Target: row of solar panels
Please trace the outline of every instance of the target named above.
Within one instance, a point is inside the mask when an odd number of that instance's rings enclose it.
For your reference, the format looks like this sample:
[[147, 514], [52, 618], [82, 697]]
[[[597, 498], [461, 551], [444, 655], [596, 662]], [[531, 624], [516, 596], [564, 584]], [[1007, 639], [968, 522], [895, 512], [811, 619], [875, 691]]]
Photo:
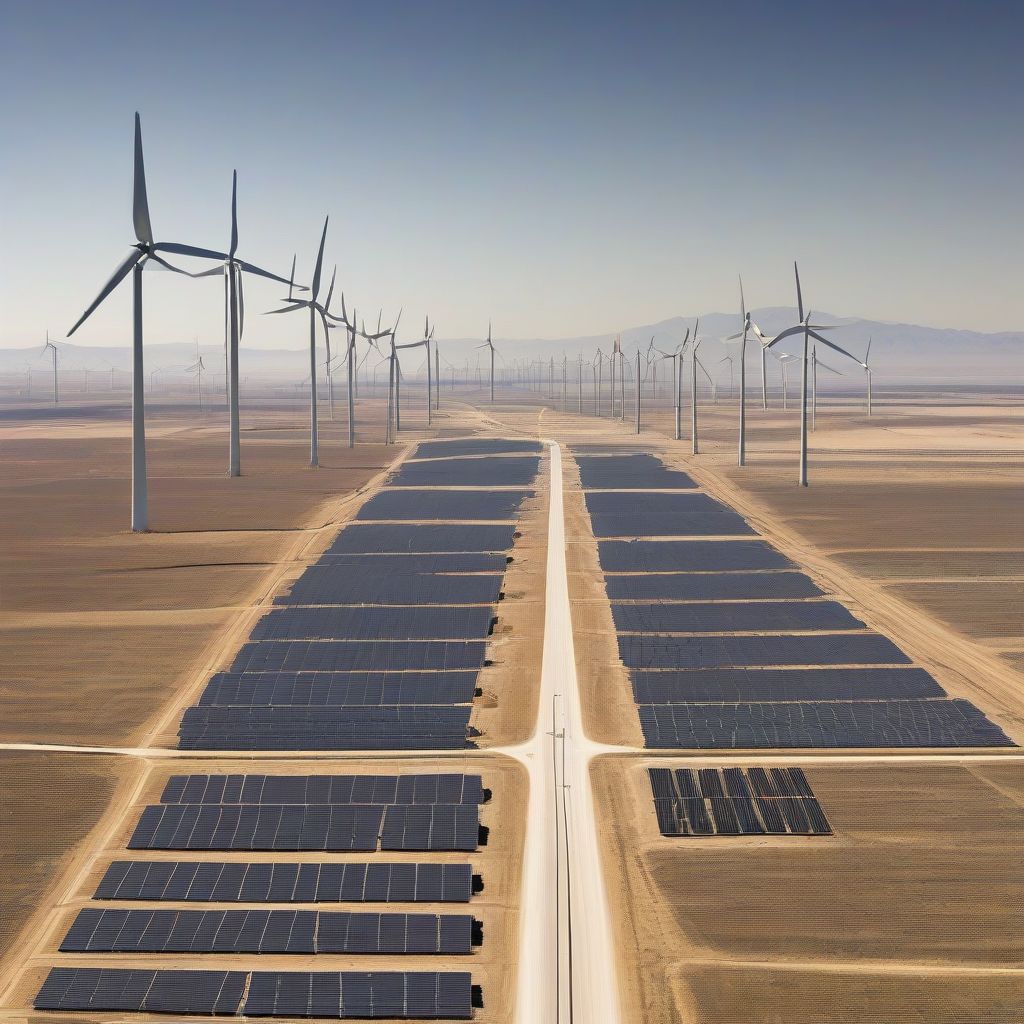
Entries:
[[352, 954], [468, 955], [482, 940], [481, 924], [468, 914], [383, 913], [286, 910], [127, 910], [86, 908], [80, 911], [59, 947], [61, 952]]
[[[515, 538], [515, 522], [445, 524], [413, 520], [439, 518], [513, 520], [529, 491], [482, 490], [493, 483], [526, 485], [536, 476], [540, 458], [534, 445], [521, 454], [496, 458], [444, 457], [404, 462], [385, 489], [369, 500], [316, 564], [308, 568], [257, 624], [228, 671], [213, 676], [198, 705], [186, 711], [179, 729], [179, 747], [196, 750], [397, 750], [458, 749], [473, 745], [478, 732], [470, 725], [477, 672], [483, 665], [508, 555]], [[416, 490], [415, 484], [468, 490]]]
[[285, 862], [263, 863], [190, 861], [115, 861], [108, 867], [94, 895], [94, 899], [196, 902], [295, 903], [358, 902], [468, 902], [474, 893], [482, 890], [482, 881], [469, 863], [305, 863]]
[[51, 969], [33, 1005], [39, 1010], [106, 1011], [220, 1015], [362, 1019], [471, 1019], [474, 1007], [483, 1005], [481, 995], [468, 972], [394, 972], [168, 971], [125, 969], [57, 968]]
[[[617, 632], [620, 657], [630, 674], [646, 746], [664, 748], [1012, 746], [1005, 734], [968, 701], [952, 700], [926, 672], [909, 667], [910, 659], [888, 639], [870, 631], [839, 602], [822, 600], [822, 591], [784, 556], [762, 540], [742, 539], [754, 531], [734, 512], [700, 491], [671, 493], [664, 488], [693, 485], [667, 481], [665, 466], [649, 455], [579, 456], [583, 487], [627, 490], [586, 490], [585, 497], [596, 537], [675, 537], [688, 539], [599, 540], [598, 548]], [[716, 534], [738, 539], [691, 539]]]
[[697, 775], [690, 769], [649, 768], [649, 773], [659, 831], [666, 836], [757, 835], [828, 835], [833, 831], [800, 769], [772, 769], [772, 778], [761, 768], [749, 769], [749, 780], [742, 769], [701, 769]]

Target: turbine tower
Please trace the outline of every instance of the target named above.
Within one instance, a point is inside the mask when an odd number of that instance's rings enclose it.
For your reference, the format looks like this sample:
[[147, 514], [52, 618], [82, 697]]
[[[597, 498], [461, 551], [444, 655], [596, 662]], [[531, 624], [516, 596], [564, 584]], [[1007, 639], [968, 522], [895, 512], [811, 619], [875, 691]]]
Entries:
[[491, 323], [489, 320], [487, 340], [476, 348], [488, 348], [489, 352], [490, 372], [489, 399], [490, 404], [494, 404], [495, 386], [495, 380], [494, 376], [495, 370], [495, 348], [492, 341], [491, 330]]
[[170, 264], [157, 253], [163, 252], [219, 260], [227, 259], [227, 254], [183, 244], [155, 241], [149, 213], [144, 164], [140, 115], [135, 113], [133, 207], [133, 223], [136, 240], [129, 254], [121, 263], [93, 301], [67, 334], [70, 338], [130, 272], [133, 277], [133, 349], [131, 530], [140, 532], [148, 530], [148, 493], [146, 469], [145, 434], [143, 333], [143, 269], [150, 260], [177, 273], [193, 275]]
[[[726, 342], [739, 340], [740, 344], [739, 361], [740, 394], [739, 409], [739, 424], [737, 458], [738, 467], [745, 466], [746, 447], [745, 442], [746, 410], [745, 399], [746, 395], [745, 378], [745, 353], [747, 338], [751, 325], [750, 313], [746, 310], [741, 276], [739, 280], [740, 300], [740, 309], [742, 328], [740, 332], [727, 338]], [[730, 395], [732, 392], [732, 358], [727, 356], [730, 366]]]
[[865, 372], [866, 382], [867, 416], [872, 417], [872, 372], [869, 365], [869, 357], [872, 338], [869, 338], [866, 353], [862, 364]]

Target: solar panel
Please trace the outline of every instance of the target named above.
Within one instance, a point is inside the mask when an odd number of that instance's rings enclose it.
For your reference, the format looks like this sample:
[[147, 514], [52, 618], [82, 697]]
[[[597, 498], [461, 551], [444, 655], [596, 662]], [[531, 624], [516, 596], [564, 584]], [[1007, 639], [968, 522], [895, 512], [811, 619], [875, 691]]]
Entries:
[[167, 780], [160, 803], [271, 804], [414, 804], [455, 803], [480, 804], [487, 799], [480, 774], [437, 773], [323, 775], [207, 774], [173, 775]]
[[401, 464], [398, 470], [388, 481], [388, 486], [524, 486], [530, 484], [536, 476], [539, 468], [540, 456], [507, 456], [499, 459], [485, 458], [467, 458], [437, 459], [429, 461], [408, 461]]
[[[416, 573], [486, 573], [499, 574], [505, 571], [510, 557], [500, 553], [470, 551], [453, 553], [397, 553], [363, 554], [346, 553], [336, 554], [329, 552], [320, 557], [314, 566], [355, 576], [370, 574], [376, 577], [386, 575], [406, 575]], [[399, 529], [413, 528], [401, 524], [390, 528]], [[470, 528], [474, 524], [459, 524]]]
[[820, 596], [822, 592], [807, 575], [797, 572], [735, 572], [731, 573], [662, 573], [607, 576], [605, 582], [609, 599], [613, 601], [630, 600], [717, 600], [726, 599], [741, 600], [806, 598]]
[[477, 676], [475, 671], [457, 672], [343, 672], [219, 673], [212, 677], [199, 701], [199, 706], [283, 706], [287, 707], [431, 705], [470, 704], [474, 698]]
[[278, 605], [343, 605], [348, 604], [413, 605], [492, 604], [499, 599], [502, 581], [500, 575], [422, 573], [392, 574], [373, 576], [354, 574], [346, 567], [319, 565], [309, 568], [290, 588], [288, 594], [276, 597], [274, 603]]
[[852, 616], [848, 610], [838, 603], [829, 601], [762, 601], [750, 602], [667, 604], [612, 604], [613, 621], [619, 633], [690, 633], [703, 632], [853, 629], [864, 628], [864, 623]]
[[619, 637], [620, 654], [625, 665], [634, 668], [739, 668], [759, 666], [836, 665], [892, 665], [909, 663], [908, 657], [888, 639], [874, 633], [771, 636], [709, 636], [699, 637], [628, 635]]
[[962, 700], [908, 700], [888, 701], [719, 704], [639, 705], [639, 715], [647, 747], [665, 748], [710, 749], [778, 748], [981, 747], [1014, 745], [1004, 733], [969, 702]]
[[407, 850], [411, 851], [454, 850], [474, 851], [480, 844], [478, 807], [461, 804], [435, 804], [427, 806], [393, 805], [387, 808], [384, 820], [381, 845], [382, 850]]
[[472, 915], [455, 915], [277, 910], [122, 910], [85, 908], [80, 912], [59, 947], [61, 952], [352, 954], [431, 954], [464, 955], [471, 953], [477, 928]]
[[468, 972], [340, 972], [294, 973], [293, 972], [253, 972], [243, 1012], [244, 1016], [293, 1017], [436, 1019], [470, 1019], [473, 1014], [473, 986]]
[[740, 516], [703, 492], [686, 493], [587, 492], [585, 496], [595, 537], [627, 536], [685, 536], [748, 535], [754, 532]]
[[154, 1013], [181, 1013], [201, 1015], [233, 1015], [237, 1013], [249, 975], [239, 971], [151, 970], [100, 968], [56, 968], [51, 969], [33, 1005], [39, 1010], [118, 1011], [142, 1011]]
[[625, 488], [676, 489], [691, 488], [696, 486], [688, 474], [668, 469], [661, 460], [647, 453], [639, 453], [605, 456], [588, 456], [576, 454], [579, 449], [573, 448], [574, 458], [579, 468], [581, 483], [584, 488]]
[[420, 443], [412, 457], [416, 459], [425, 459], [477, 455], [492, 455], [523, 452], [542, 452], [543, 446], [540, 442], [524, 439], [465, 438], [449, 440], [434, 440]]
[[725, 669], [632, 671], [631, 678], [635, 702], [640, 704], [839, 700], [905, 699], [945, 696], [944, 691], [928, 673], [920, 668], [901, 668]]
[[473, 746], [471, 737], [477, 733], [468, 726], [472, 708], [467, 705], [451, 706], [341, 707], [193, 707], [186, 710], [178, 732], [180, 749], [250, 750], [462, 749]]
[[308, 608], [274, 609], [258, 621], [250, 634], [252, 640], [348, 639], [361, 641], [387, 639], [469, 639], [488, 636], [494, 612], [491, 607], [464, 607], [408, 606], [378, 607], [362, 607]]
[[379, 805], [271, 805], [163, 804], [146, 807], [128, 844], [129, 849], [200, 850], [368, 851], [376, 850], [386, 807]]
[[366, 553], [457, 553], [504, 552], [513, 547], [515, 527], [511, 525], [460, 524], [456, 526], [444, 524], [405, 524], [349, 523], [339, 534], [328, 550], [327, 554]]
[[832, 830], [801, 768], [773, 768], [768, 771], [758, 766], [745, 769], [737, 767], [717, 769], [664, 768], [648, 768], [659, 831], [666, 836], [800, 835], [829, 835]]
[[267, 641], [244, 644], [230, 667], [230, 672], [326, 672], [405, 671], [478, 669], [485, 664], [486, 641], [441, 640], [421, 641]]
[[622, 541], [611, 540], [598, 542], [600, 564], [605, 572], [731, 571], [793, 568], [792, 563], [764, 541], [729, 540], [715, 541]]
[[488, 490], [469, 491], [419, 490], [403, 488], [379, 491], [360, 510], [356, 518], [361, 521], [384, 520], [410, 520], [415, 521], [438, 520], [513, 520], [518, 518], [521, 504], [534, 493], [526, 490], [512, 491]]
[[472, 866], [467, 863], [287, 863], [249, 863], [194, 861], [115, 861], [109, 866], [94, 895], [95, 899], [124, 900], [172, 900], [182, 902], [435, 902], [468, 902], [473, 894]]

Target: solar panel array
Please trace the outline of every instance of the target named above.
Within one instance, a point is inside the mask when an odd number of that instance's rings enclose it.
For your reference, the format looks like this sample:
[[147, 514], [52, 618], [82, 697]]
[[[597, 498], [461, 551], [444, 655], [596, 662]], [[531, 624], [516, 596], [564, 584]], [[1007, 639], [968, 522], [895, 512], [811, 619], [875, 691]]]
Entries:
[[360, 510], [356, 520], [343, 529], [325, 554], [276, 598], [272, 609], [258, 621], [227, 671], [213, 676], [196, 706], [187, 710], [179, 728], [179, 747], [192, 750], [437, 750], [473, 747], [477, 733], [471, 724], [476, 675], [486, 662], [487, 639], [494, 628], [504, 573], [516, 535], [516, 518], [539, 468], [539, 446], [532, 442], [495, 442], [498, 458], [481, 442], [426, 442]]
[[[183, 851], [176, 860], [114, 860], [62, 939], [61, 953], [95, 956], [125, 954], [250, 956], [262, 953], [313, 955], [469, 956], [483, 940], [482, 923], [470, 913], [412, 912], [390, 904], [468, 903], [484, 886], [469, 862], [451, 856], [472, 853], [488, 840], [479, 809], [490, 797], [479, 775], [458, 773], [367, 775], [281, 775], [242, 773], [172, 775], [158, 802], [144, 808], [127, 845], [135, 851]], [[454, 749], [472, 745], [470, 717], [519, 514], [539, 465], [537, 442], [428, 443], [338, 536], [328, 551], [277, 599], [228, 669], [213, 676], [196, 705], [186, 710], [178, 732], [185, 749], [264, 750]], [[35, 1001], [37, 1009], [289, 1017], [470, 1019], [483, 997], [467, 971], [290, 972], [108, 969], [52, 968]], [[369, 856], [359, 862], [211, 859], [214, 851], [361, 851]], [[446, 852], [445, 862], [387, 859], [388, 852]], [[324, 904], [381, 904], [358, 910], [327, 910]], [[479, 455], [515, 452], [500, 465]]]
[[829, 600], [820, 587], [730, 508], [698, 489], [688, 475], [672, 471], [651, 454], [576, 455], [615, 624], [621, 661], [629, 674], [646, 746], [653, 748], [722, 749], [1013, 746], [1007, 736], [970, 702], [952, 698], [888, 638], [874, 632], [840, 602]]
[[57, 968], [51, 969], [33, 1005], [39, 1010], [100, 1011], [136, 1011], [206, 1015], [337, 1018], [342, 1019], [470, 1019], [481, 1000], [468, 972], [281, 972]]
[[830, 835], [832, 829], [801, 768], [732, 768], [724, 769], [650, 768], [649, 773], [659, 830], [665, 836], [812, 835]]

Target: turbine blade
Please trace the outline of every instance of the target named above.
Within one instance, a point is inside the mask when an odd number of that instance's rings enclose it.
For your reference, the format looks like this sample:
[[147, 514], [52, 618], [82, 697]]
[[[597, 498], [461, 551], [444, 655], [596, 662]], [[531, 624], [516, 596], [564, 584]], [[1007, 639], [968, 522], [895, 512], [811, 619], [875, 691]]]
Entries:
[[293, 261], [290, 275], [288, 283], [289, 285], [289, 289], [288, 300], [291, 302], [294, 283], [296, 264], [296, 255], [293, 253]]
[[66, 336], [70, 337], [127, 275], [140, 260], [144, 257], [145, 253], [139, 249], [133, 249], [129, 255], [118, 267], [93, 301], [72, 328], [68, 331]]
[[237, 171], [233, 169], [232, 186], [231, 211], [231, 232], [229, 254], [233, 259], [236, 252], [238, 242], [237, 219]]
[[245, 313], [244, 294], [243, 276], [241, 272], [238, 272], [237, 277], [238, 313], [239, 323], [239, 338], [240, 340], [244, 332], [244, 317]]
[[222, 260], [226, 261], [230, 258], [226, 253], [178, 243], [166, 242], [152, 243], [152, 250], [209, 259]]
[[804, 318], [802, 293], [797, 263], [794, 260], [794, 270], [798, 304], [798, 319], [803, 320]]
[[805, 329], [803, 324], [800, 324], [786, 329], [767, 342], [766, 347], [770, 348], [783, 339], [802, 333]]
[[866, 351], [865, 356], [863, 361], [866, 368], [868, 362], [868, 357], [869, 357], [872, 340], [870, 337], [869, 340]]
[[864, 365], [859, 359], [844, 349], [820, 335], [816, 331], [808, 330], [809, 335], [819, 342], [839, 353], [849, 358], [860, 366]]
[[268, 311], [265, 311], [263, 315], [269, 315], [283, 313], [287, 313], [303, 309], [308, 307], [309, 303], [297, 303], [292, 305]]
[[150, 245], [154, 239], [151, 225], [145, 176], [140, 114], [135, 112], [133, 212], [133, 222], [137, 241]]
[[328, 227], [329, 217], [326, 217], [323, 228], [312, 282], [312, 296], [314, 301], [318, 298], [322, 272], [323, 258], [326, 236]]
[[193, 273], [173, 265], [155, 253], [151, 253], [148, 258], [158, 264], [167, 270], [194, 278], [222, 273], [222, 268], [218, 267], [199, 273]]
[[738, 277], [741, 303], [741, 318], [745, 323], [746, 319], [746, 312], [744, 294], [741, 275]]
[[247, 262], [240, 260], [235, 260], [235, 264], [242, 270], [253, 275], [260, 276], [281, 283], [289, 285], [290, 290], [295, 289], [302, 291], [308, 291], [307, 287], [294, 284], [293, 280], [286, 279]]
[[337, 266], [335, 265], [333, 269], [329, 288], [324, 306], [325, 311], [329, 311], [335, 283]]

